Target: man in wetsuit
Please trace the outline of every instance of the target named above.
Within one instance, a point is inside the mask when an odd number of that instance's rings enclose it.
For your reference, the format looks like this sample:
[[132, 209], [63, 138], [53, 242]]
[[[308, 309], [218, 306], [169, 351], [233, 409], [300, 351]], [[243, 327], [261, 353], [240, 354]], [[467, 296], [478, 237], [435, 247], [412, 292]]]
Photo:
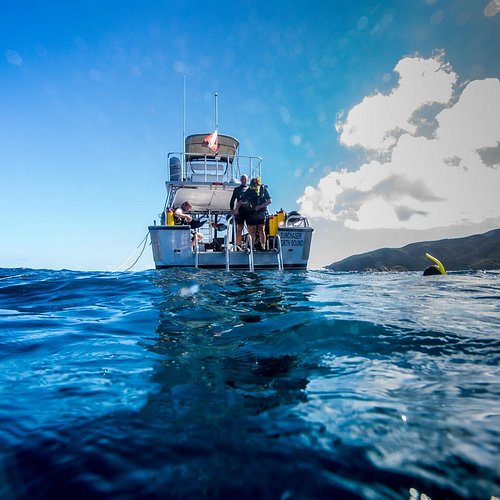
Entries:
[[248, 231], [252, 239], [252, 243], [255, 244], [257, 233], [259, 237], [262, 251], [266, 249], [266, 245], [265, 224], [267, 212], [267, 206], [271, 204], [272, 200], [266, 186], [262, 185], [260, 177], [252, 178], [250, 186], [241, 197], [239, 203], [239, 213], [247, 225]]
[[238, 203], [242, 196], [248, 188], [248, 176], [245, 174], [243, 174], [240, 179], [241, 184], [234, 189], [230, 202], [230, 207], [231, 211], [234, 216], [236, 224], [236, 245], [240, 247], [242, 240], [242, 235], [244, 224], [243, 218], [239, 215]]

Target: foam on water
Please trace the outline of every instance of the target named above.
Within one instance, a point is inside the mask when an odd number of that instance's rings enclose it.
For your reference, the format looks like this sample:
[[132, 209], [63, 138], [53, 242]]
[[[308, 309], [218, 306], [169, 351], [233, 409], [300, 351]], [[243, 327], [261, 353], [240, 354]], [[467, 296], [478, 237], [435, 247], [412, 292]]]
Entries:
[[487, 498], [500, 495], [500, 365], [500, 272], [453, 273], [446, 276], [423, 277], [416, 273], [388, 274], [338, 274], [326, 271], [249, 273], [196, 270], [171, 270], [121, 274], [19, 269], [0, 271], [0, 492], [1, 498], [98, 497], [195, 497], [332, 498], [425, 498]]

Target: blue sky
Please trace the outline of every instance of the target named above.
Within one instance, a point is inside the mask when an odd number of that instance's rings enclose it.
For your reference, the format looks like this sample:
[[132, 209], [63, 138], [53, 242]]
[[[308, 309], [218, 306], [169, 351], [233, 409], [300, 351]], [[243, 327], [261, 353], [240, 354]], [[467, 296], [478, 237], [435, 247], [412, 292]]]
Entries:
[[[182, 149], [182, 76], [186, 74], [186, 120], [188, 133], [210, 132], [213, 128], [213, 92], [219, 92], [219, 131], [239, 138], [242, 154], [264, 157], [264, 177], [273, 198], [272, 209], [301, 210], [309, 215], [316, 229], [311, 262], [313, 268], [356, 253], [386, 246], [399, 246], [413, 241], [467, 235], [500, 226], [499, 182], [500, 114], [495, 114], [500, 72], [500, 2], [486, 0], [346, 1], [273, 1], [197, 2], [171, 1], [3, 2], [0, 7], [0, 266], [116, 270], [133, 252], [164, 205], [166, 153]], [[149, 247], [136, 268], [153, 267]], [[426, 167], [411, 163], [416, 157], [424, 158]], [[470, 207], [463, 210], [461, 199], [470, 199]]]

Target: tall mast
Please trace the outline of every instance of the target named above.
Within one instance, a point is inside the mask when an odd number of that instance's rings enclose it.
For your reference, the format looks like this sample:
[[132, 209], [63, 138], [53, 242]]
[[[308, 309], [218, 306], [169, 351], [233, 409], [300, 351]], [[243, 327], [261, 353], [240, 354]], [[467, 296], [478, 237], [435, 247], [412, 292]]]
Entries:
[[[186, 76], [184, 73], [183, 78], [183, 150], [182, 148], [183, 154], [182, 168], [184, 172], [184, 170], [186, 165], [186, 160], [185, 156], [186, 152], [185, 150], [186, 130]], [[182, 178], [184, 178], [184, 174], [182, 174]]]

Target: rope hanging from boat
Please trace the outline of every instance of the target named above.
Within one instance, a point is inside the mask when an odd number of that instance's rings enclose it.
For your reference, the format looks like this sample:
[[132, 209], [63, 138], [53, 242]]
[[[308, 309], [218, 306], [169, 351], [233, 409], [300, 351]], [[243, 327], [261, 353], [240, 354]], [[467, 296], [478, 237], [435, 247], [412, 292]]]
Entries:
[[142, 255], [146, 246], [149, 235], [149, 231], [138, 245], [134, 251], [132, 253], [127, 259], [117, 270], [123, 266], [130, 260], [132, 256], [138, 248], [142, 245], [144, 245], [143, 246], [140, 253], [136, 259], [133, 263], [133, 264], [128, 267], [123, 271], [121, 272], [125, 272], [128, 271], [133, 268], [138, 261]]

